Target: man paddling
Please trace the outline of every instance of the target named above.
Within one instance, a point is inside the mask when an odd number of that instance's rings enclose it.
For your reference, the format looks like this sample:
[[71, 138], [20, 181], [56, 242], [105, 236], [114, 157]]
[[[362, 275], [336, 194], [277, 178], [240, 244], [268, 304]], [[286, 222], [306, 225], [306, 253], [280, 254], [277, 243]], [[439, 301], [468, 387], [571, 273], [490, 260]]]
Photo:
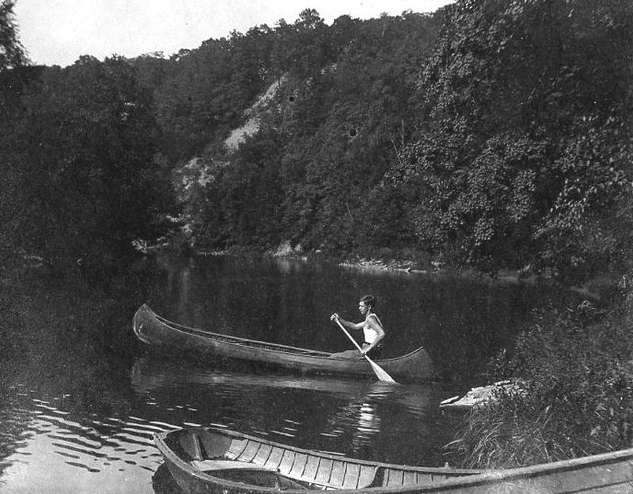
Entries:
[[[364, 336], [364, 342], [361, 348], [360, 355], [361, 357], [366, 355], [374, 359], [380, 358], [382, 351], [382, 346], [383, 340], [386, 334], [378, 317], [374, 312], [376, 301], [374, 295], [365, 295], [360, 299], [358, 308], [361, 314], [365, 316], [364, 322], [354, 323], [344, 320], [336, 313], [332, 314], [331, 320], [339, 322], [345, 329], [356, 330], [363, 330]], [[349, 351], [332, 354], [332, 357], [342, 357], [349, 356]], [[359, 352], [351, 351], [356, 353], [357, 356]]]

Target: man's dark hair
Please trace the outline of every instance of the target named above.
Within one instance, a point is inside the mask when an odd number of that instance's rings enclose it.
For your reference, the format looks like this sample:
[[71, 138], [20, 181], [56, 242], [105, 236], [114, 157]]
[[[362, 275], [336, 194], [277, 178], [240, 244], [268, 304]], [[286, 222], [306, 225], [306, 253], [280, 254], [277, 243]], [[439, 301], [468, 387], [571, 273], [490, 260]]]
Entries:
[[360, 302], [363, 302], [371, 308], [374, 308], [376, 304], [376, 298], [372, 295], [364, 295], [360, 300]]

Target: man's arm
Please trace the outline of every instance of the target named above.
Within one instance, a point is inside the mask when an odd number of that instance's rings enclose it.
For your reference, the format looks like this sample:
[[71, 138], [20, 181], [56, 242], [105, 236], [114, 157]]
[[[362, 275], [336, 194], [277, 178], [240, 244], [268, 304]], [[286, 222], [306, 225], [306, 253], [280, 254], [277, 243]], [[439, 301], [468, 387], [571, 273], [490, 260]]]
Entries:
[[331, 320], [336, 320], [340, 322], [342, 326], [346, 328], [346, 329], [355, 330], [359, 330], [363, 328], [365, 322], [355, 323], [342, 319], [337, 313], [335, 313], [331, 316]]

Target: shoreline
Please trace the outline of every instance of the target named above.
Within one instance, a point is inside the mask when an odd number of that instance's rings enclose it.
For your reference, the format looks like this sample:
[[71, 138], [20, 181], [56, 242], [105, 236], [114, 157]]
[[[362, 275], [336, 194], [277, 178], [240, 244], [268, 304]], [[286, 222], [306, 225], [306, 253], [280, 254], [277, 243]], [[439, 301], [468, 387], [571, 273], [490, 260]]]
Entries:
[[[409, 256], [383, 256], [367, 257], [352, 253], [334, 254], [320, 250], [305, 251], [298, 245], [293, 249], [288, 242], [284, 242], [276, 248], [263, 249], [240, 247], [234, 247], [219, 250], [190, 247], [184, 250], [176, 245], [167, 243], [150, 247], [142, 251], [147, 255], [164, 253], [179, 256], [247, 256], [252, 256], [294, 260], [304, 262], [314, 261], [331, 263], [345, 268], [392, 272], [415, 275], [438, 275], [462, 277], [496, 283], [538, 285], [547, 285], [558, 284], [554, 279], [532, 274], [528, 276], [520, 270], [504, 270], [493, 276], [470, 269], [462, 269], [437, 261], [424, 262]], [[618, 287], [619, 280], [613, 275], [607, 275], [588, 281], [580, 286], [560, 286], [594, 302], [604, 302], [612, 299], [612, 294]]]

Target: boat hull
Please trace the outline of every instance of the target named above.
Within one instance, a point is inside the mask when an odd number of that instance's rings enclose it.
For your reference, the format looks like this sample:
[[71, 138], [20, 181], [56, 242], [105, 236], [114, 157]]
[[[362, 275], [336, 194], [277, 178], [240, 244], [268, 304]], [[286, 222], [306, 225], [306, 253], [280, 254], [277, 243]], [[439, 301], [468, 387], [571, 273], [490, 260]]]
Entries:
[[[330, 353], [314, 350], [304, 349], [204, 331], [170, 322], [154, 313], [147, 305], [143, 305], [135, 315], [133, 323], [134, 332], [141, 341], [155, 348], [190, 356], [202, 357], [207, 362], [216, 364], [230, 360], [244, 361], [266, 366], [283, 368], [305, 373], [339, 374], [361, 376], [374, 376], [374, 372], [366, 359], [330, 358]], [[396, 379], [403, 382], [415, 382], [432, 380], [433, 376], [431, 359], [424, 348], [419, 348], [404, 356], [376, 361], [379, 366]]]
[[401, 489], [413, 485], [425, 486], [444, 480], [476, 474], [480, 471], [406, 466], [359, 460], [292, 447], [231, 431], [212, 428], [190, 428], [155, 435], [156, 445], [163, 455], [167, 466], [181, 489], [189, 493], [211, 493], [236, 494], [269, 492], [273, 489], [289, 493], [311, 490], [343, 490], [352, 492]]
[[[418, 494], [433, 493], [456, 494], [576, 494], [584, 493], [621, 494], [633, 492], [633, 448], [609, 453], [515, 469], [483, 471], [396, 465], [352, 459], [283, 445], [230, 431], [207, 428], [192, 428], [157, 434], [154, 439], [173, 477], [183, 491], [191, 494], [208, 493], [237, 494], [270, 494], [282, 490], [287, 494], [305, 494], [306, 489], [328, 489], [350, 494]], [[280, 476], [287, 486], [259, 485], [252, 483], [253, 473], [265, 472], [269, 479]], [[242, 476], [238, 467], [225, 467], [227, 461], [241, 464], [249, 474]], [[228, 470], [234, 471], [229, 480], [221, 475]]]

